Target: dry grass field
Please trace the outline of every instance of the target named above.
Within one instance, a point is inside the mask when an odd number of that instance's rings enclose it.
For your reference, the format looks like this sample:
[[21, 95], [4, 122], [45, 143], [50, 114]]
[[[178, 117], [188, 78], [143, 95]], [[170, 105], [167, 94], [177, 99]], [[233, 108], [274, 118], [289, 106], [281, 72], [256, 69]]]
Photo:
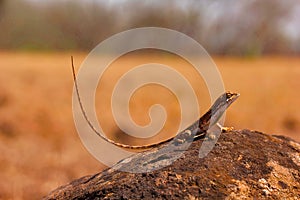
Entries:
[[[105, 166], [101, 164], [89, 154], [81, 143], [74, 125], [72, 113], [72, 89], [73, 85], [70, 66], [70, 55], [74, 56], [77, 70], [87, 54], [83, 53], [23, 53], [1, 52], [0, 57], [0, 153], [0, 199], [39, 199], [55, 188], [76, 178], [101, 171]], [[238, 91], [241, 95], [240, 99], [228, 110], [225, 124], [240, 129], [252, 129], [272, 134], [286, 135], [300, 142], [300, 57], [291, 57], [269, 56], [260, 58], [245, 58], [217, 57], [213, 58], [221, 73], [226, 89], [232, 91]], [[117, 79], [132, 66], [153, 61], [171, 65], [191, 80], [198, 98], [204, 98], [201, 108], [201, 114], [209, 107], [208, 95], [203, 83], [199, 82], [199, 77], [194, 76], [193, 70], [181, 67], [188, 64], [184, 61], [170, 56], [160, 57], [150, 53], [152, 57], [132, 55], [123, 57], [117, 62], [112, 64], [112, 68], [107, 71], [107, 76], [100, 82], [99, 89], [109, 93]], [[165, 105], [170, 119], [165, 123], [169, 130], [175, 130], [173, 125], [178, 123], [179, 115], [178, 103], [172, 94], [160, 87], [155, 86], [147, 88], [147, 87], [135, 94], [130, 106], [134, 120], [141, 125], [149, 122], [146, 112], [150, 105], [157, 101]], [[112, 120], [112, 113], [106, 109], [109, 102], [108, 95], [104, 97], [97, 95], [96, 100], [97, 114], [104, 127], [107, 131], [112, 130], [111, 138], [122, 138], [126, 143], [126, 137], [117, 135], [118, 131]], [[164, 138], [167, 129], [164, 129], [160, 135], [152, 141]]]

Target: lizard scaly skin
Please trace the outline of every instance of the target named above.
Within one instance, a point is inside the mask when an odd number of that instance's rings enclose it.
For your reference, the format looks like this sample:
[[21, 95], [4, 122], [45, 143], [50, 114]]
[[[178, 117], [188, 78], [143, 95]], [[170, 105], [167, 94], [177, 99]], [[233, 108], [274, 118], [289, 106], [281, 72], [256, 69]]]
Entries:
[[[202, 117], [187, 128], [177, 134], [176, 139], [176, 143], [183, 143], [187, 139], [193, 135], [193, 140], [202, 139], [205, 135], [207, 130], [212, 126], [216, 124], [223, 114], [228, 107], [239, 97], [239, 93], [226, 92], [220, 96], [214, 103], [211, 107]], [[176, 137], [173, 137], [163, 141], [157, 143], [145, 145], [137, 145], [137, 146], [119, 143], [105, 137], [95, 128], [87, 116], [87, 115], [82, 104], [77, 82], [73, 61], [73, 57], [71, 57], [73, 77], [77, 96], [80, 108], [84, 117], [87, 122], [89, 126], [99, 137], [108, 142], [115, 145], [123, 148], [136, 149], [147, 149], [160, 146], [169, 142], [173, 140]]]

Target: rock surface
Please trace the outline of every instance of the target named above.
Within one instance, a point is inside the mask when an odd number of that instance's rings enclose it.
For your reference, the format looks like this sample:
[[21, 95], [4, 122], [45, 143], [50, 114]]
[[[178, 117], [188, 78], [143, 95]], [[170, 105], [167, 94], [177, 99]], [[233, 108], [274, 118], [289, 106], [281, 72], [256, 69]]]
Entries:
[[212, 151], [205, 157], [199, 159], [199, 150], [200, 146], [203, 141], [194, 141], [188, 150], [178, 159], [168, 166], [155, 171], [143, 173], [130, 173], [117, 170], [115, 168], [134, 168], [140, 163], [149, 162], [153, 165], [168, 161], [172, 156], [172, 152], [167, 155], [165, 151], [161, 155], [157, 155], [157, 149], [150, 151], [137, 154], [125, 162], [119, 162], [114, 168], [105, 170], [103, 172], [90, 176], [83, 177], [53, 191], [43, 199], [247, 199], [251, 198], [260, 199], [300, 199], [300, 144], [288, 138], [281, 136], [274, 136], [268, 135], [258, 132], [246, 130], [235, 130], [221, 135]]

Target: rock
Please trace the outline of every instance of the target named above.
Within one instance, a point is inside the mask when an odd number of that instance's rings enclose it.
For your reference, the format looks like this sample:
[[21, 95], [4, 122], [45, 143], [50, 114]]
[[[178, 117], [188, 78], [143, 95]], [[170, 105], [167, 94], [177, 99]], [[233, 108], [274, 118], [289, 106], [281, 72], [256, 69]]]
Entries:
[[[300, 144], [288, 138], [281, 136], [273, 136], [254, 131], [246, 130], [235, 130], [227, 133], [222, 133], [215, 146], [211, 152], [205, 157], [199, 159], [199, 150], [200, 146], [203, 141], [199, 140], [193, 142], [189, 149], [185, 151], [183, 156], [178, 159], [168, 166], [155, 171], [144, 173], [131, 173], [119, 171], [113, 168], [105, 170], [103, 172], [90, 176], [86, 176], [72, 182], [67, 185], [59, 187], [43, 199], [160, 199], [247, 199], [251, 198], [260, 199], [300, 199]], [[145, 162], [145, 155], [149, 160], [158, 150], [153, 150], [149, 152], [144, 152], [136, 155], [126, 163], [122, 162], [117, 163], [116, 168], [125, 167], [134, 167], [139, 162]], [[173, 157], [170, 155], [166, 154], [167, 157]]]

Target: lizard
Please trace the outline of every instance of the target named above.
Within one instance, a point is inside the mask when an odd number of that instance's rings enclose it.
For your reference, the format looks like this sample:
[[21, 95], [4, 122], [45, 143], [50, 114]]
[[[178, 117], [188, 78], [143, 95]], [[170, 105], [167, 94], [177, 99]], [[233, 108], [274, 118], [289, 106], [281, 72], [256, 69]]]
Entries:
[[220, 127], [222, 131], [230, 129], [230, 128], [223, 127], [218, 124], [218, 121], [226, 110], [240, 95], [239, 93], [231, 92], [226, 92], [219, 97], [210, 108], [207, 112], [191, 125], [179, 133], [175, 136], [157, 143], [150, 144], [144, 145], [131, 145], [127, 144], [119, 143], [104, 136], [99, 132], [91, 122], [88, 117], [83, 106], [80, 95], [75, 70], [73, 59], [73, 56], [71, 56], [71, 61], [73, 77], [75, 88], [76, 93], [79, 105], [84, 118], [88, 124], [91, 129], [101, 138], [106, 141], [114, 145], [122, 148], [133, 149], [147, 149], [157, 147], [167, 143], [175, 139], [177, 144], [183, 143], [189, 138], [193, 135], [193, 140], [203, 139], [210, 127], [216, 124]]

